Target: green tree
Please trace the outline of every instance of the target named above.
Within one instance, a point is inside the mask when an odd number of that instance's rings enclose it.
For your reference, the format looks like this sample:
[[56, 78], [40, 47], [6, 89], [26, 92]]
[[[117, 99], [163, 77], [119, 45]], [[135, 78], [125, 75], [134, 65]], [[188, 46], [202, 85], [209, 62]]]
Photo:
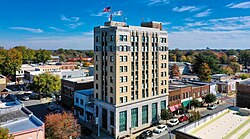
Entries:
[[248, 66], [250, 66], [250, 50], [241, 50], [239, 56], [239, 60], [241, 64], [243, 64], [245, 68]]
[[210, 93], [206, 95], [205, 98], [205, 102], [207, 103], [211, 103], [215, 102], [217, 98], [215, 98], [217, 97], [213, 94]]
[[8, 128], [4, 128], [0, 127], [0, 139], [15, 139], [12, 137], [13, 136], [9, 134], [9, 129]]
[[18, 51], [18, 50], [11, 48], [13, 49], [8, 50], [5, 57], [4, 62], [2, 65], [2, 73], [5, 75], [11, 74], [14, 75], [16, 74], [16, 71], [20, 70], [22, 63], [22, 56], [21, 52]]
[[33, 90], [40, 93], [41, 94], [46, 94], [46, 96], [51, 93], [56, 92], [58, 92], [60, 90], [61, 86], [61, 81], [59, 76], [56, 76], [49, 73], [45, 73], [41, 74], [39, 76], [35, 76], [33, 80], [32, 85]]
[[241, 74], [240, 77], [243, 81], [244, 80], [250, 78], [250, 75], [248, 74]]
[[224, 53], [223, 52], [220, 58], [220, 63], [223, 64], [227, 64], [228, 60], [228, 58], [226, 54]]
[[201, 113], [200, 115], [199, 111], [191, 111], [189, 114], [189, 122], [193, 122], [199, 120], [201, 117]]
[[47, 50], [41, 49], [40, 49], [36, 51], [35, 55], [35, 59], [36, 63], [42, 62], [43, 63], [47, 62], [46, 61], [51, 59], [51, 52]]
[[220, 64], [219, 66], [219, 61], [216, 55], [212, 52], [208, 51], [203, 51], [205, 52], [200, 53], [197, 55], [195, 55], [195, 59], [193, 65], [193, 67], [194, 73], [199, 74], [201, 65], [203, 64], [201, 63], [207, 63], [211, 70], [212, 75], [213, 74], [220, 73], [221, 71]]
[[161, 119], [163, 120], [167, 120], [173, 117], [173, 115], [170, 111], [166, 109], [162, 109], [161, 112]]
[[171, 59], [175, 62], [177, 61], [177, 56], [175, 55], [173, 55]]
[[234, 73], [233, 69], [229, 66], [225, 67], [223, 67], [222, 70], [224, 74], [233, 75]]
[[35, 59], [35, 51], [32, 49], [29, 48], [26, 50], [27, 58], [25, 62], [29, 64]]
[[206, 63], [202, 63], [199, 68], [198, 72], [198, 76], [200, 80], [201, 81], [206, 82], [210, 82], [211, 80], [211, 75], [210, 77], [211, 73], [211, 70], [208, 64]]
[[171, 79], [172, 78], [176, 76], [180, 77], [178, 76], [180, 76], [180, 72], [179, 68], [176, 64], [173, 64], [172, 68], [171, 66], [170, 75]]
[[200, 102], [196, 99], [194, 99], [190, 101], [190, 105], [196, 107], [200, 107], [201, 106]]
[[193, 63], [193, 61], [194, 57], [192, 56], [187, 56], [187, 62], [192, 63]]
[[234, 74], [240, 71], [240, 64], [236, 62], [231, 62], [229, 65], [232, 69], [234, 73]]
[[239, 55], [238, 51], [231, 49], [226, 52], [227, 56], [232, 56], [233, 55], [238, 56]]

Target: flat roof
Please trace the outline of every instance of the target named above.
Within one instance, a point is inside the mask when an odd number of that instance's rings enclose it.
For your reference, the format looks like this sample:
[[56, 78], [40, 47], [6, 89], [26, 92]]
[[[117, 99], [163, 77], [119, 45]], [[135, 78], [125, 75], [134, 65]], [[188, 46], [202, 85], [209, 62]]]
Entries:
[[250, 79], [246, 79], [241, 81], [238, 83], [243, 84], [250, 85]]
[[90, 89], [88, 89], [76, 91], [75, 93], [79, 93], [80, 94], [90, 96], [88, 95], [93, 95], [94, 93], [94, 88]]
[[73, 82], [81, 83], [94, 82], [94, 76], [87, 76], [83, 77], [71, 78], [61, 79], [63, 80]]
[[33, 119], [32, 115], [31, 117], [24, 118], [20, 120], [4, 125], [2, 126], [9, 129], [10, 133], [18, 132], [23, 131], [30, 129], [34, 129], [43, 125], [38, 123]]

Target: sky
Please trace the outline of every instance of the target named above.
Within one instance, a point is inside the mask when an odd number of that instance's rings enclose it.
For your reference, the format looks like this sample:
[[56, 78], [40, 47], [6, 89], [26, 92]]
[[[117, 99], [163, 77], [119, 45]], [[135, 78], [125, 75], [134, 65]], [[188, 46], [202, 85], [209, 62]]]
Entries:
[[19, 45], [23, 45], [35, 49], [49, 49], [54, 50], [60, 48], [69, 49], [88, 50], [93, 49], [93, 28], [102, 24], [108, 20], [108, 14], [102, 12], [104, 8], [110, 6], [113, 12], [122, 11], [123, 16], [114, 16], [113, 21], [119, 21], [126, 20], [128, 25], [139, 25], [142, 21], [158, 21], [163, 23], [163, 28], [169, 32], [169, 49], [204, 49], [208, 47], [212, 49], [250, 49], [250, 1], [244, 0], [0, 0], [0, 45], [8, 49]]

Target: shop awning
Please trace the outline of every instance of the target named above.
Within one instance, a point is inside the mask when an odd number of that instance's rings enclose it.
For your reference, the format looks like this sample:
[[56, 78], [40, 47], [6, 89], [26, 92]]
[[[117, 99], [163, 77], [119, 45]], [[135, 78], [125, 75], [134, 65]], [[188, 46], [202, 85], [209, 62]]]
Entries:
[[177, 110], [178, 110], [181, 105], [182, 104], [178, 104], [176, 105], [170, 106], [169, 108], [171, 112], [173, 112]]
[[189, 104], [191, 100], [189, 100], [182, 102], [182, 105], [185, 107]]

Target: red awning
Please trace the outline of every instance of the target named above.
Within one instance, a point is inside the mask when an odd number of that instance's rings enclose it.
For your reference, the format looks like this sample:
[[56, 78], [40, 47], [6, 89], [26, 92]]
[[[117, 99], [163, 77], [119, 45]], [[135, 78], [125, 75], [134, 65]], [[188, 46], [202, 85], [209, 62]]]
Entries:
[[169, 108], [171, 112], [173, 112], [177, 110], [178, 110], [178, 109], [181, 105], [182, 104], [177, 104], [173, 106], [170, 106]]

